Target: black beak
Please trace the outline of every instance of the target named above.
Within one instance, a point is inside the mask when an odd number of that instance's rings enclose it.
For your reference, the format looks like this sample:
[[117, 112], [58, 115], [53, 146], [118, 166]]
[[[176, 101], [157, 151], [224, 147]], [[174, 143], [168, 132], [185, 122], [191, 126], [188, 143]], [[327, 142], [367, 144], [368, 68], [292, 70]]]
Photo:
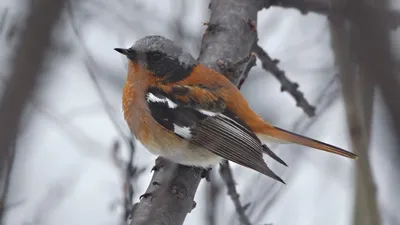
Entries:
[[119, 48], [114, 48], [114, 50], [124, 55], [128, 56], [129, 52], [130, 52], [129, 49]]

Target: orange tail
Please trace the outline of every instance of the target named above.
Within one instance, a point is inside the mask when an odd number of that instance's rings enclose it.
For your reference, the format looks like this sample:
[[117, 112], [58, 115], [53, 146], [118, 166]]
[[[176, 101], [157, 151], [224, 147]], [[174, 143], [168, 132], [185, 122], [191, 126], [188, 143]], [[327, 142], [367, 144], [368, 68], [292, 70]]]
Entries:
[[329, 144], [313, 139], [293, 133], [277, 127], [269, 126], [269, 127], [265, 129], [261, 132], [262, 134], [271, 138], [277, 139], [306, 146], [309, 147], [321, 150], [332, 153], [350, 158], [357, 158], [357, 155], [348, 151], [345, 150]]

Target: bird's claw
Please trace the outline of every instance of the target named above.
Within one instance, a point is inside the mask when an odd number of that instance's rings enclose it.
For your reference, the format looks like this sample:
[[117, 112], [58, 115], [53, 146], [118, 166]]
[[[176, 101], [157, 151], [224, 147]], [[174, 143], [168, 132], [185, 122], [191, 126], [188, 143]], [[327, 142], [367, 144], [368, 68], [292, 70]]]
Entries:
[[156, 160], [155, 165], [152, 167], [151, 172], [154, 171], [156, 172], [163, 167], [164, 167], [166, 162], [164, 158], [160, 157], [159, 156]]
[[153, 197], [153, 193], [151, 192], [146, 193], [142, 194], [139, 198], [139, 200], [142, 200], [144, 198]]
[[211, 178], [210, 180], [210, 171], [212, 170], [211, 166], [210, 168], [204, 169], [201, 175], [201, 178], [205, 178], [206, 180], [206, 181], [210, 182]]

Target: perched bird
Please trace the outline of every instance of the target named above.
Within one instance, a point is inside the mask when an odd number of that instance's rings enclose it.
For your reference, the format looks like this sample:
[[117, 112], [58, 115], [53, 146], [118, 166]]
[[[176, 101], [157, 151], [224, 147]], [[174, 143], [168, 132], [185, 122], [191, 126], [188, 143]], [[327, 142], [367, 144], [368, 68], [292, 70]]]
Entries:
[[259, 172], [279, 181], [284, 182], [267, 165], [263, 159], [263, 152], [284, 165], [287, 164], [276, 155], [265, 145], [268, 140], [275, 140], [303, 145], [351, 158], [356, 158], [355, 154], [334, 146], [287, 131], [267, 123], [251, 109], [248, 103], [234, 84], [221, 74], [199, 63], [187, 52], [174, 42], [161, 36], [145, 36], [137, 41], [133, 46], [127, 49], [115, 48], [116, 51], [124, 55], [129, 59], [127, 79], [123, 89], [122, 97], [124, 117], [131, 131], [142, 144], [152, 153], [166, 158], [179, 164], [207, 168], [226, 159]]

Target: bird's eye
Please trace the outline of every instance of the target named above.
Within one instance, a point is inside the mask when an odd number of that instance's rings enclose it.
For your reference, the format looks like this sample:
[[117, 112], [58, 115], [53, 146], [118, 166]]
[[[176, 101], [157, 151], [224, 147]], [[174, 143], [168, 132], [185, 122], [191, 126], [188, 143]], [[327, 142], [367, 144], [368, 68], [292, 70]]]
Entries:
[[156, 62], [161, 60], [162, 59], [162, 55], [160, 53], [156, 52], [152, 54], [151, 59], [151, 60]]

